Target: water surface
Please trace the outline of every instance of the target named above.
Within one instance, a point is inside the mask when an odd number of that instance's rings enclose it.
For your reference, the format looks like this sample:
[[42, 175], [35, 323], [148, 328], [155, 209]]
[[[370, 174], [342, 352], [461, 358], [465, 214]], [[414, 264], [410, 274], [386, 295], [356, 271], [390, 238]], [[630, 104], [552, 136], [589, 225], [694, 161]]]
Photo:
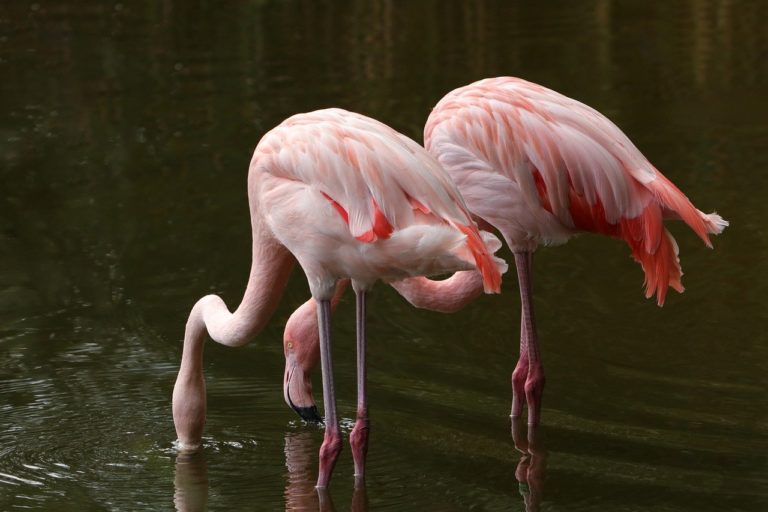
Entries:
[[[390, 289], [379, 285], [371, 298], [369, 391], [373, 421], [366, 492], [353, 492], [351, 456], [344, 450], [324, 507], [329, 510], [554, 510], [755, 511], [768, 509], [767, 403], [768, 247], [768, 203], [767, 5], [747, 1], [615, 2], [603, 0], [515, 5], [509, 2], [257, 1], [228, 4], [166, 0], [161, 2], [7, 2], [0, 7], [0, 386], [0, 509], [65, 510], [315, 510], [320, 504], [313, 488], [322, 429], [298, 421], [282, 401], [282, 328], [290, 312], [309, 295], [301, 271], [295, 271], [279, 310], [257, 342], [236, 350], [210, 344], [205, 350], [209, 411], [203, 452], [191, 458], [176, 455], [170, 405], [186, 315], [199, 296], [215, 291], [234, 308], [241, 296], [249, 268], [250, 246], [245, 178], [251, 153], [261, 134], [293, 113], [334, 105], [374, 116], [420, 141], [426, 115], [443, 93], [486, 76], [512, 75], [534, 80], [586, 102], [612, 118], [659, 168], [707, 212], [716, 209], [733, 224], [709, 251], [681, 224], [671, 228], [679, 242], [686, 293], [670, 295], [663, 310], [641, 296], [642, 272], [619, 243], [587, 235], [559, 248], [543, 249], [536, 256], [536, 308], [547, 378], [543, 418], [530, 458], [516, 450], [509, 424], [509, 374], [516, 360], [519, 306], [515, 276], [507, 276], [503, 295], [483, 298], [452, 317], [412, 309]], [[355, 407], [353, 302], [346, 298], [334, 324], [337, 389], [345, 434], [351, 429]]]

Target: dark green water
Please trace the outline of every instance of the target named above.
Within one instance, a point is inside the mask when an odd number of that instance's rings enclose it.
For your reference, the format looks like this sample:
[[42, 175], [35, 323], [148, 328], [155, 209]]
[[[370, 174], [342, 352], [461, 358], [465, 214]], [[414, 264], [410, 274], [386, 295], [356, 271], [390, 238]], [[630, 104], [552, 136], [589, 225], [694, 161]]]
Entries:
[[[768, 230], [763, 226], [768, 212], [768, 3], [747, 1], [612, 2], [608, 0], [525, 3], [423, 1], [167, 2], [3, 2], [0, 11], [0, 509], [95, 510], [313, 510], [319, 507], [314, 485], [322, 430], [299, 422], [282, 402], [282, 325], [309, 291], [297, 270], [275, 317], [257, 342], [237, 350], [209, 344], [205, 354], [210, 409], [203, 453], [189, 460], [176, 459], [170, 403], [186, 316], [198, 297], [215, 290], [233, 307], [241, 297], [249, 267], [250, 245], [245, 180], [250, 155], [261, 134], [293, 113], [334, 105], [372, 115], [418, 140], [431, 105], [453, 88], [487, 76], [514, 75], [545, 84], [600, 109], [621, 126], [651, 160], [705, 211], [716, 209], [732, 223], [710, 252], [681, 225], [671, 226], [679, 243], [687, 290], [660, 309], [641, 294], [642, 273], [622, 244], [590, 236], [538, 253], [536, 264], [536, 307], [547, 377], [540, 440], [528, 487], [517, 482], [526, 473], [510, 436], [508, 380], [517, 352], [519, 302], [514, 275], [508, 275], [502, 296], [484, 297], [459, 314], [447, 316], [412, 309], [390, 289], [379, 285], [371, 298], [369, 391], [373, 417], [367, 496], [353, 493], [351, 456], [344, 449], [329, 493], [337, 510], [525, 510], [551, 510], [768, 511]], [[339, 406], [345, 432], [351, 428], [355, 404], [353, 303], [343, 302], [334, 327]]]

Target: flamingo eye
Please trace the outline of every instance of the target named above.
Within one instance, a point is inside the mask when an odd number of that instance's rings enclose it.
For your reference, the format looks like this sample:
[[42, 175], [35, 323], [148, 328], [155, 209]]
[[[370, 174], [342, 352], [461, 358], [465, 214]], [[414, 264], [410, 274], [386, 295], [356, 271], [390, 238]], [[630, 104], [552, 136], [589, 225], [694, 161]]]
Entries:
[[292, 349], [293, 345], [292, 341], [288, 341], [287, 346], [290, 349]]

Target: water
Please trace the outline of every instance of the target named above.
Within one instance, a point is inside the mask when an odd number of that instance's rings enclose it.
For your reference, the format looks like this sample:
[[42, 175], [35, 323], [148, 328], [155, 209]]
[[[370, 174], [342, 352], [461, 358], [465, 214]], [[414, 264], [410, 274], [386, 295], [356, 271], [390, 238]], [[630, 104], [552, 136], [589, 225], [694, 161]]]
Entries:
[[[631, 2], [592, 1], [510, 5], [506, 2], [237, 2], [167, 2], [7, 2], [0, 7], [0, 433], [0, 509], [95, 510], [313, 510], [321, 506], [313, 487], [322, 429], [301, 423], [282, 402], [282, 325], [308, 292], [300, 272], [295, 272], [280, 308], [258, 342], [237, 350], [211, 345], [205, 349], [209, 410], [204, 452], [192, 458], [176, 457], [170, 402], [186, 315], [196, 299], [213, 290], [233, 306], [240, 300], [249, 266], [250, 246], [245, 180], [250, 155], [261, 134], [292, 113], [336, 105], [374, 116], [418, 140], [429, 109], [448, 90], [486, 76], [515, 75], [548, 85], [600, 109], [622, 127], [650, 159], [707, 211], [716, 209], [733, 224], [709, 252], [683, 225], [671, 226], [680, 244], [686, 290], [660, 309], [641, 295], [642, 273], [619, 242], [584, 236], [561, 248], [540, 250], [536, 260], [536, 307], [547, 377], [542, 424], [530, 456], [520, 457], [510, 431], [508, 378], [515, 361], [519, 305], [514, 277], [508, 276], [501, 296], [485, 297], [452, 317], [411, 309], [392, 290], [380, 285], [371, 298], [369, 388], [372, 422], [367, 490], [353, 493], [351, 456], [345, 448], [322, 506], [326, 510], [544, 510], [768, 510], [767, 324], [768, 256], [766, 152], [768, 133], [766, 4], [745, 1]], [[339, 408], [346, 434], [354, 418], [353, 302], [346, 298], [334, 326]]]

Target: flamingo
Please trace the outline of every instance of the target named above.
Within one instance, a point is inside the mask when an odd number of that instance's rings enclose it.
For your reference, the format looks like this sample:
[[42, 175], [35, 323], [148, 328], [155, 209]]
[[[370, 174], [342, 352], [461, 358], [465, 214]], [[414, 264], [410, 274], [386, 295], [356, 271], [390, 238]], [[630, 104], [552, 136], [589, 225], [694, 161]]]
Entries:
[[[500, 77], [481, 80], [448, 93], [433, 109], [424, 128], [425, 147], [452, 176], [481, 229], [496, 228], [514, 254], [521, 300], [520, 354], [511, 378], [513, 394], [511, 418], [521, 417], [524, 400], [528, 407], [528, 425], [538, 425], [545, 378], [534, 320], [532, 281], [533, 254], [539, 245], [558, 245], [581, 233], [597, 233], [625, 241], [645, 274], [645, 297], [655, 294], [659, 307], [663, 305], [669, 287], [683, 292], [677, 243], [664, 226], [664, 219], [681, 219], [711, 248], [709, 234], [720, 234], [729, 223], [716, 214], [705, 214], [694, 207], [687, 197], [646, 159], [622, 131], [606, 117], [585, 104], [537, 84], [513, 77]], [[482, 281], [476, 273], [463, 271], [444, 281], [433, 281], [421, 276], [391, 283], [414, 306], [441, 311], [456, 311], [479, 295]], [[284, 382], [285, 393], [306, 407], [312, 407], [311, 389], [306, 384], [313, 365], [310, 360], [296, 362], [292, 354], [300, 347], [301, 353], [312, 353], [317, 343], [311, 325], [315, 321], [306, 314], [313, 307], [305, 304], [289, 319], [283, 339], [287, 363], [301, 368], [291, 374], [302, 377]]]
[[242, 302], [232, 314], [218, 295], [206, 295], [193, 306], [186, 325], [181, 363], [172, 398], [173, 418], [180, 448], [188, 451], [200, 448], [206, 412], [206, 393], [202, 365], [206, 332], [214, 341], [229, 346], [242, 346], [262, 330], [276, 307], [295, 261], [304, 269], [316, 307], [322, 373], [326, 430], [320, 451], [317, 487], [324, 490], [327, 486], [342, 444], [336, 410], [331, 353], [330, 320], [331, 301], [338, 280], [349, 278], [357, 296], [357, 341], [358, 405], [356, 423], [350, 436], [356, 476], [363, 479], [368, 427], [367, 401], [365, 391], [365, 320], [367, 292], [375, 282], [476, 268], [482, 275], [483, 287], [487, 293], [499, 293], [504, 262], [494, 258], [486, 243], [496, 238], [489, 234], [480, 234], [451, 178], [421, 146], [387, 126], [367, 117], [335, 108], [292, 116], [262, 137], [249, 164], [248, 191], [253, 238], [252, 267]]

